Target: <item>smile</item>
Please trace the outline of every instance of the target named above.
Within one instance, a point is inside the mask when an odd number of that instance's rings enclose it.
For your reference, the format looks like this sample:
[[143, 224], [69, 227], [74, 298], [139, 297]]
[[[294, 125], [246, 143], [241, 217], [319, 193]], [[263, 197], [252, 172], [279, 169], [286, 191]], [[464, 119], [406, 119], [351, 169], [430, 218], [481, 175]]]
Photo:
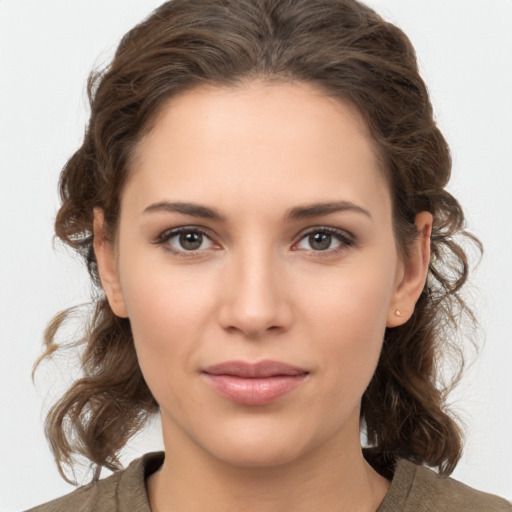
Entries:
[[266, 405], [276, 400], [296, 388], [306, 379], [309, 374], [306, 370], [276, 361], [264, 361], [254, 364], [238, 361], [231, 361], [206, 368], [202, 373], [205, 380], [214, 390], [222, 396], [240, 404], [251, 405]]

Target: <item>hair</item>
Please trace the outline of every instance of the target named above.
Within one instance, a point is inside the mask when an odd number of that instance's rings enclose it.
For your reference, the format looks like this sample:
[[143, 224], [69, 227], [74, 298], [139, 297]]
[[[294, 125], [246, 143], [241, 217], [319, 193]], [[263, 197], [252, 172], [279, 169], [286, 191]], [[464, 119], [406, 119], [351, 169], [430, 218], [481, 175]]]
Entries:
[[[123, 37], [108, 68], [91, 73], [88, 83], [90, 118], [83, 143], [67, 162], [60, 175], [61, 206], [55, 221], [56, 236], [83, 257], [97, 292], [93, 298], [94, 309], [81, 336], [71, 341], [81, 347], [80, 364], [82, 374], [51, 409], [46, 420], [46, 433], [62, 477], [82, 455], [90, 461], [97, 479], [101, 468], [120, 469], [119, 454], [127, 442], [159, 408], [139, 369], [129, 319], [115, 317], [102, 291], [93, 246], [93, 208], [100, 207], [104, 212], [108, 237], [116, 235], [120, 199], [137, 143], [152, 127], [165, 102], [181, 93], [204, 85], [235, 87], [255, 79], [278, 83], [283, 81], [309, 84], [356, 107], [368, 126], [391, 190], [395, 236], [399, 248], [406, 252], [417, 235], [415, 214], [428, 210], [434, 217], [428, 278], [412, 316], [404, 325], [386, 330], [378, 367], [362, 398], [361, 421], [376, 464], [383, 474], [391, 474], [394, 461], [399, 457], [438, 469], [443, 474], [451, 474], [462, 453], [462, 430], [447, 408], [447, 394], [460, 377], [464, 363], [455, 335], [462, 317], [475, 319], [459, 293], [468, 276], [468, 257], [460, 243], [468, 238], [480, 246], [478, 240], [465, 231], [464, 215], [457, 200], [445, 190], [452, 169], [449, 148], [435, 122], [427, 88], [419, 74], [415, 52], [405, 33], [356, 0], [172, 0], [162, 5]], [[56, 315], [45, 332], [45, 351], [36, 365], [60, 348], [56, 336], [75, 309], [71, 308]], [[456, 372], [447, 383], [442, 378], [442, 355], [454, 356]]]

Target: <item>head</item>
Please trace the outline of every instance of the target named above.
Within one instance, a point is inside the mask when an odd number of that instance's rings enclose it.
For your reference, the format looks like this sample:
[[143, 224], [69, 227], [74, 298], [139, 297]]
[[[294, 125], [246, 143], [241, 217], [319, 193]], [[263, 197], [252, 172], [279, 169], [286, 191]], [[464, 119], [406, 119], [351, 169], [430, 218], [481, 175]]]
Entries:
[[[426, 87], [419, 75], [413, 48], [405, 35], [368, 8], [352, 0], [238, 0], [234, 1], [171, 0], [124, 37], [109, 68], [90, 77], [91, 118], [82, 146], [67, 163], [61, 177], [62, 206], [56, 220], [57, 236], [81, 253], [100, 292], [84, 343], [83, 376], [49, 414], [47, 431], [59, 462], [68, 463], [79, 452], [99, 466], [116, 468], [118, 451], [158, 407], [178, 434], [180, 421], [194, 422], [186, 409], [173, 418], [172, 410], [183, 406], [163, 391], [162, 375], [170, 369], [182, 374], [168, 383], [178, 391], [186, 372], [214, 362], [220, 350], [225, 359], [243, 353], [250, 359], [272, 358], [306, 366], [312, 377], [325, 374], [321, 383], [330, 408], [345, 377], [358, 380], [349, 394], [340, 394], [341, 407], [326, 429], [336, 430], [344, 422], [362, 421], [369, 442], [384, 469], [397, 455], [450, 472], [460, 456], [460, 430], [444, 409], [445, 391], [436, 380], [443, 333], [453, 320], [455, 306], [464, 306], [457, 294], [467, 275], [465, 254], [451, 237], [464, 226], [459, 203], [445, 190], [451, 167], [448, 146], [435, 124]], [[169, 230], [179, 225], [205, 226], [200, 255], [186, 261], [168, 252], [184, 239]], [[224, 221], [203, 215], [201, 224], [163, 205], [162, 201], [196, 203], [219, 212]], [[281, 219], [293, 207], [344, 200], [344, 211]], [[311, 226], [339, 227], [338, 232], [317, 230], [316, 235], [345, 251], [311, 257]], [[337, 376], [335, 362], [354, 361], [354, 375]], [[159, 323], [175, 334], [161, 340], [147, 327]], [[326, 324], [330, 327], [319, 352], [310, 346]], [[63, 316], [56, 318], [46, 335], [49, 347]], [[155, 363], [163, 353], [176, 355], [168, 368]], [[180, 338], [191, 320], [196, 327], [185, 344]], [[321, 434], [312, 425], [308, 443], [321, 442]], [[335, 341], [347, 329], [351, 342], [340, 347]], [[234, 420], [219, 436], [227, 435], [241, 418]], [[266, 422], [269, 437], [277, 425]], [[204, 340], [220, 340], [215, 348]], [[290, 414], [290, 426], [300, 418]], [[366, 343], [362, 359], [358, 349]], [[173, 306], [182, 307], [173, 317]]]

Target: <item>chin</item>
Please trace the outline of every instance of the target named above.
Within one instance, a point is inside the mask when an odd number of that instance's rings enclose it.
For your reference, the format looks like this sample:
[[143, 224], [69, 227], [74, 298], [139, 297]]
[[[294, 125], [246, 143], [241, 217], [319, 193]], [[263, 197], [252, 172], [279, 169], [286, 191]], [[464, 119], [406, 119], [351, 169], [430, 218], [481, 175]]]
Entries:
[[216, 450], [217, 453], [212, 454], [219, 460], [231, 466], [241, 468], [269, 468], [284, 465], [293, 462], [302, 455], [301, 451], [295, 446], [287, 445], [271, 446], [260, 443], [248, 443], [245, 445], [235, 445], [232, 449]]
[[216, 459], [233, 466], [242, 468], [262, 468], [282, 465], [294, 461], [309, 451], [312, 441], [303, 429], [282, 426], [278, 427], [269, 424], [263, 425], [247, 424], [225, 429], [216, 436], [211, 437], [203, 445]]

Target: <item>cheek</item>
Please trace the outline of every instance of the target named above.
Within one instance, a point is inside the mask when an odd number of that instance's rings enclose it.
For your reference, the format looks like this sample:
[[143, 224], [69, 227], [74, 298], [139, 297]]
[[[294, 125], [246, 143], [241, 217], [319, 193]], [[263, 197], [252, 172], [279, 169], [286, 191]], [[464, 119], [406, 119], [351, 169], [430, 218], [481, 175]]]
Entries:
[[168, 265], [155, 263], [147, 264], [143, 263], [133, 255], [123, 263], [121, 270], [122, 280], [121, 284], [140, 366], [146, 381], [158, 402], [163, 393], [168, 393], [169, 385], [175, 388], [181, 385], [180, 377], [195, 371], [196, 355], [211, 315], [213, 291], [204, 280], [199, 284], [197, 276], [193, 275], [192, 267], [174, 270]]
[[[326, 392], [330, 392], [336, 400], [346, 400], [350, 406], [355, 405], [363, 394], [373, 375], [379, 358], [384, 336], [389, 305], [393, 291], [393, 274], [389, 272], [389, 266], [364, 266], [341, 272], [336, 276], [331, 276], [328, 285], [329, 293], [315, 293], [309, 306], [304, 308], [305, 324], [309, 330], [308, 337], [317, 341], [319, 350], [322, 354], [322, 365], [321, 369], [328, 378], [326, 382]], [[312, 291], [319, 288], [309, 287]]]
[[391, 258], [389, 263], [382, 261], [382, 256], [380, 261], [369, 261], [365, 264], [349, 265], [335, 269], [331, 269], [323, 275], [313, 274], [303, 276], [300, 288], [296, 290], [295, 296], [302, 301], [301, 311], [313, 324], [322, 323], [327, 334], [338, 334], [344, 339], [360, 339], [367, 335], [370, 339], [374, 338], [372, 332], [384, 332], [389, 307], [394, 291], [394, 270], [395, 266]]
[[[177, 278], [173, 278], [157, 271], [146, 275], [144, 279], [138, 280], [133, 277], [123, 288], [123, 292], [134, 335], [139, 334], [140, 339], [150, 342], [154, 340], [171, 340], [186, 333], [192, 337], [200, 330], [204, 316], [208, 313], [209, 299], [206, 293], [207, 288], [203, 286], [199, 289], [195, 289], [193, 281]], [[148, 339], [150, 333], [154, 334]]]

